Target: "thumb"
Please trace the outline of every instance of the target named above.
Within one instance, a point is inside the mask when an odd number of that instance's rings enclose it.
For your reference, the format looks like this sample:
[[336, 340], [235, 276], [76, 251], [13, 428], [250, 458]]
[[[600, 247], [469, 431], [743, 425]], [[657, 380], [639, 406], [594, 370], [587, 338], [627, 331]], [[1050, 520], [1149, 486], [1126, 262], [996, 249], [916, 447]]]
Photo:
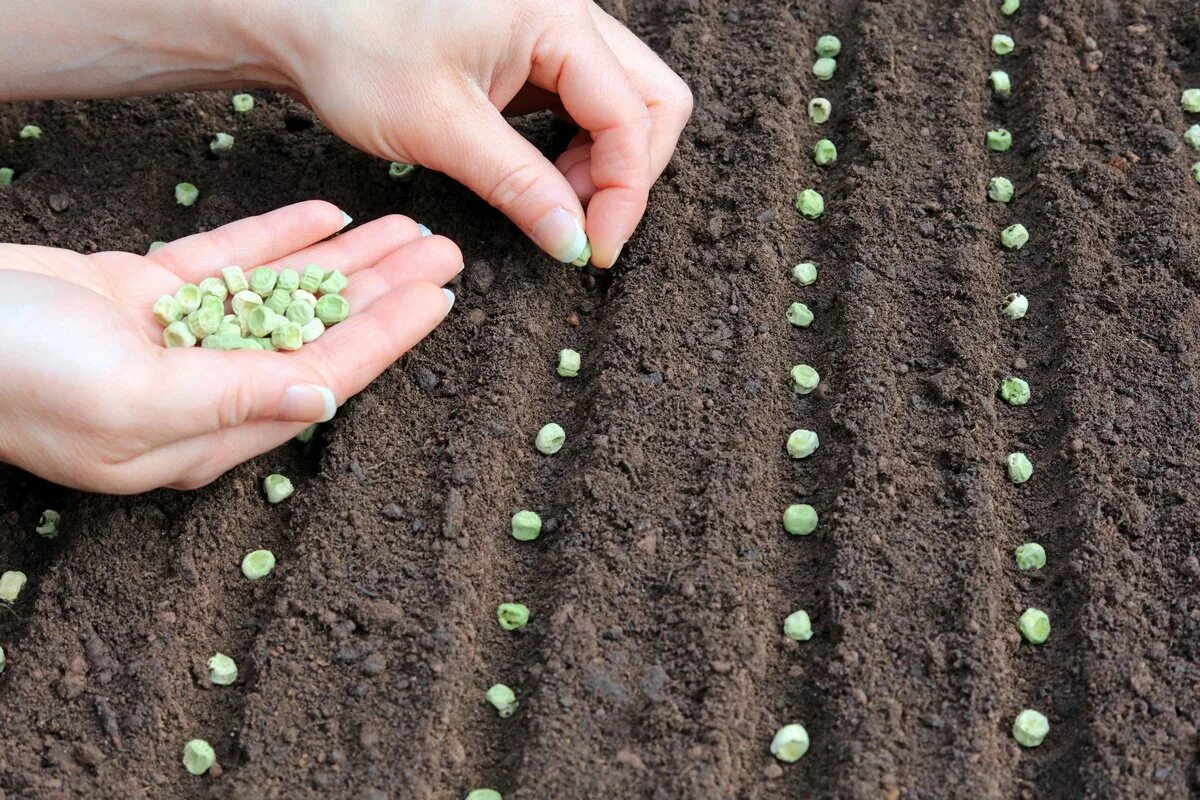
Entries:
[[578, 197], [562, 173], [529, 142], [523, 138], [484, 97], [454, 112], [454, 125], [449, 125], [439, 141], [432, 143], [425, 159], [428, 165], [458, 180], [507, 216], [551, 257], [568, 264], [581, 257], [588, 243], [584, 227], [584, 213]]

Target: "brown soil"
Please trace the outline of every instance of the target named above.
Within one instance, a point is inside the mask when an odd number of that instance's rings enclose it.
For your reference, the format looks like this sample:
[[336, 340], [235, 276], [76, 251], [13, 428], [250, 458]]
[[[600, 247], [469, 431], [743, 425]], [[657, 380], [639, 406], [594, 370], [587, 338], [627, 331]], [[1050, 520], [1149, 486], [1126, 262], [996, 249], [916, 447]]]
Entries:
[[[1179, 91], [1200, 82], [1200, 21], [1190, 0], [1030, 0], [1008, 21], [986, 0], [816, 0], [786, 3], [631, 0], [614, 9], [694, 86], [698, 111], [618, 271], [589, 276], [544, 260], [509, 224], [453, 183], [430, 172], [398, 187], [381, 163], [342, 145], [294, 103], [265, 94], [251, 117], [232, 120], [226, 95], [11, 107], [0, 112], [0, 162], [18, 168], [17, 184], [0, 192], [0, 228], [7, 239], [83, 249], [132, 249], [308, 197], [332, 199], [361, 221], [400, 210], [460, 242], [468, 263], [451, 320], [347, 407], [308, 447], [292, 445], [248, 463], [203, 491], [119, 499], [66, 492], [11, 470], [0, 471], [0, 567], [26, 570], [31, 586], [0, 626], [10, 665], [0, 681], [0, 786], [8, 798], [456, 798], [487, 785], [512, 798], [1183, 797], [1200, 790], [1200, 563], [1197, 558], [1200, 409], [1196, 356], [1200, 349], [1200, 192], [1191, 180]], [[790, 720], [806, 724], [813, 746], [802, 762], [780, 768], [767, 751], [774, 730]], [[1053, 727], [1042, 748], [1021, 751], [1009, 735], [1013, 716], [1025, 706], [1044, 710]], [[183, 741], [199, 735], [215, 744], [221, 774], [193, 779], [178, 765]], [[845, 43], [835, 80], [819, 85], [808, 73], [815, 37], [828, 31]], [[819, 532], [801, 540], [781, 532], [781, 509], [803, 498], [822, 510]], [[1028, 604], [1047, 610], [1055, 631], [1040, 649], [1021, 642], [1013, 621]], [[205, 685], [203, 661], [217, 649], [237, 658], [244, 676], [230, 689]], [[512, 541], [506, 521], [521, 506], [541, 510], [547, 532], [533, 545]], [[244, 551], [269, 546], [280, 560], [272, 579], [250, 584], [237, 569]], [[281, 507], [266, 507], [256, 483], [276, 469], [294, 477], [298, 495]], [[1012, 371], [1030, 380], [1033, 403], [1013, 410], [994, 398], [997, 381]], [[821, 391], [801, 399], [786, 389], [787, 368], [803, 360], [826, 377]], [[800, 425], [820, 431], [822, 449], [802, 463], [787, 459], [782, 442]], [[528, 603], [534, 621], [517, 635], [498, 629], [493, 607], [506, 599]], [[532, 434], [548, 419], [563, 423], [570, 441], [554, 458], [533, 451]], [[1050, 557], [1042, 573], [1018, 573], [1010, 551], [1024, 540], [1041, 541]], [[500, 721], [481, 697], [498, 680], [518, 691], [520, 713]], [[795, 191], [809, 185], [824, 193], [828, 213], [814, 224], [791, 211]], [[801, 606], [814, 616], [815, 638], [799, 645], [781, 636], [782, 617]], [[1002, 458], [1014, 448], [1030, 453], [1038, 471], [1023, 487], [1006, 482]], [[574, 382], [554, 376], [553, 354], [566, 345], [583, 352], [586, 368]], [[998, 316], [999, 299], [1017, 289], [1031, 297], [1031, 315], [1016, 324]], [[50, 543], [32, 533], [42, 508], [62, 510], [67, 533]], [[985, 201], [990, 175], [1008, 175], [1019, 189], [1009, 208]], [[1001, 250], [997, 231], [1023, 220], [1033, 237], [1019, 253]], [[807, 155], [819, 134], [837, 142], [841, 160], [823, 171]], [[984, 80], [1002, 62], [1013, 77], [1013, 98], [996, 103]], [[205, 149], [213, 130], [237, 134], [237, 155], [219, 163]], [[817, 91], [834, 101], [833, 121], [815, 130], [804, 108]], [[812, 329], [791, 329], [782, 311], [802, 297], [817, 313]], [[177, 208], [170, 187], [187, 178], [204, 189], [197, 208]], [[1011, 153], [988, 153], [983, 132], [1002, 124], [1015, 134]], [[788, 279], [800, 259], [819, 261], [821, 281], [803, 290]], [[1011, 31], [1019, 48], [1001, 62], [987, 47], [994, 31]], [[542, 121], [530, 133], [552, 150], [568, 133]], [[38, 145], [14, 140], [28, 120], [47, 131]]]

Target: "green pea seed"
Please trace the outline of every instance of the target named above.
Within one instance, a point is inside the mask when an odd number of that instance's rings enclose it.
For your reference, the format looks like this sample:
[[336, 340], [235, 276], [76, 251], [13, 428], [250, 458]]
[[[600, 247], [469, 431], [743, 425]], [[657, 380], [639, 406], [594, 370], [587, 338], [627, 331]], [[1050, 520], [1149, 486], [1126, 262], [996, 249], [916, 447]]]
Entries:
[[300, 301], [291, 301], [286, 308], [284, 315], [287, 320], [302, 326], [314, 319], [315, 315], [314, 307]]
[[203, 298], [203, 292], [195, 284], [185, 284], [176, 291], [174, 296], [180, 304], [182, 314], [187, 315], [199, 309]]
[[813, 454], [818, 448], [820, 444], [819, 437], [815, 431], [804, 429], [797, 429], [790, 434], [787, 443], [787, 451], [792, 459], [803, 459]]
[[199, 190], [194, 184], [187, 182], [182, 182], [176, 185], [174, 192], [177, 204], [185, 207], [189, 207], [195, 204], [200, 194]]
[[1183, 140], [1195, 150], [1200, 151], [1200, 124], [1194, 124], [1186, 130], [1183, 136]]
[[230, 296], [249, 290], [249, 284], [244, 271], [238, 266], [227, 266], [220, 270], [221, 277], [224, 281]]
[[270, 550], [260, 549], [249, 552], [245, 555], [241, 563], [241, 571], [248, 580], [259, 580], [269, 575], [276, 565], [276, 558]]
[[836, 71], [837, 63], [835, 59], [828, 57], [821, 57], [816, 60], [812, 67], [812, 72], [819, 80], [826, 81], [830, 80], [834, 75]]
[[558, 362], [556, 369], [557, 374], [562, 377], [577, 377], [581, 368], [581, 357], [579, 353], [572, 349], [562, 349], [559, 353]]
[[1186, 112], [1193, 113], [1200, 113], [1200, 88], [1189, 88], [1182, 93], [1181, 100], [1182, 109]]
[[294, 494], [294, 486], [288, 478], [280, 474], [276, 473], [266, 477], [263, 482], [263, 486], [267, 501], [272, 504], [277, 504], [290, 497]]
[[1024, 453], [1015, 452], [1008, 455], [1006, 462], [1008, 476], [1011, 482], [1015, 484], [1022, 484], [1030, 479], [1033, 473], [1033, 466], [1029, 459]]
[[216, 762], [215, 752], [207, 741], [199, 739], [194, 739], [187, 742], [183, 749], [182, 764], [191, 775], [201, 775], [207, 772]]
[[785, 619], [783, 629], [786, 636], [791, 639], [797, 641], [806, 641], [812, 638], [812, 630], [810, 618], [806, 611], [799, 610], [792, 613]]
[[1029, 304], [1028, 300], [1024, 295], [1017, 293], [1011, 293], [1005, 297], [1001, 310], [1004, 315], [1010, 319], [1015, 320], [1019, 320], [1027, 315]]
[[348, 285], [348, 280], [344, 274], [338, 270], [334, 270], [326, 275], [320, 286], [320, 291], [324, 294], [339, 294], [345, 290]]
[[1013, 737], [1021, 745], [1025, 747], [1036, 747], [1042, 744], [1049, 732], [1049, 723], [1046, 717], [1041, 713], [1031, 709], [1026, 709], [1019, 713], [1015, 719], [1013, 727]]
[[1018, 223], [1007, 227], [1001, 232], [1000, 237], [1001, 244], [1008, 249], [1019, 250], [1029, 241], [1029, 234], [1026, 228], [1022, 224]]
[[495, 708], [500, 718], [510, 718], [516, 711], [519, 704], [512, 689], [503, 684], [495, 684], [485, 693], [485, 700]]
[[306, 428], [299, 434], [295, 438], [296, 441], [302, 443], [307, 443], [311, 441], [318, 427], [316, 423]]
[[3, 647], [0, 647], [0, 673], [3, 673], [5, 671], [7, 664], [7, 659], [6, 654]]
[[837, 160], [837, 149], [833, 142], [828, 139], [820, 139], [814, 146], [813, 157], [815, 163], [819, 166], [826, 166], [833, 163]]
[[519, 541], [533, 541], [539, 537], [542, 525], [542, 521], [539, 515], [535, 512], [527, 510], [522, 510], [515, 513], [511, 519], [511, 526], [512, 536]]
[[179, 320], [183, 314], [182, 304], [174, 297], [170, 295], [162, 295], [155, 303], [151, 311], [160, 325], [167, 326]]
[[805, 189], [798, 194], [795, 203], [795, 207], [797, 211], [807, 218], [812, 219], [817, 219], [824, 213], [824, 201], [822, 196], [814, 190], [810, 189]]
[[37, 125], [26, 125], [21, 130], [18, 135], [21, 140], [40, 140], [43, 131]]
[[197, 338], [191, 331], [188, 324], [182, 320], [171, 323], [164, 329], [163, 336], [163, 340], [166, 347], [171, 348], [187, 348], [195, 346]]
[[815, 51], [818, 56], [833, 58], [840, 54], [841, 48], [841, 43], [838, 37], [828, 34], [820, 36], [816, 42]]
[[236, 113], [243, 114], [248, 113], [254, 109], [255, 105], [255, 98], [251, 95], [243, 93], [233, 95], [231, 103], [233, 109]]
[[1015, 47], [1015, 43], [1011, 36], [1004, 34], [994, 34], [991, 39], [991, 49], [995, 54], [1003, 56], [1012, 53]]
[[301, 302], [309, 305], [315, 311], [317, 300], [316, 296], [312, 293], [303, 289], [298, 288], [292, 292], [291, 297], [294, 302]]
[[580, 254], [572, 263], [575, 267], [584, 267], [588, 265], [592, 256], [592, 249], [590, 241], [585, 241], [584, 247]]
[[319, 298], [315, 310], [316, 317], [320, 319], [324, 325], [329, 326], [345, 320], [349, 313], [349, 303], [343, 296], [336, 294], [324, 294]]
[[263, 299], [256, 291], [248, 290], [236, 292], [231, 301], [231, 306], [234, 314], [240, 317], [247, 317], [252, 310], [263, 305]]
[[817, 97], [809, 101], [807, 109], [811, 121], [816, 124], [823, 124], [829, 120], [832, 110], [832, 105], [830, 101], [823, 97]]
[[1044, 549], [1040, 544], [1034, 543], [1026, 543], [1017, 547], [1014, 552], [1016, 564], [1020, 570], [1040, 569], [1044, 567], [1046, 563], [1046, 554]]
[[211, 308], [202, 308], [187, 315], [184, 321], [192, 335], [197, 339], [201, 339], [214, 333], [221, 324], [222, 315], [218, 312]]
[[1016, 376], [1008, 376], [1002, 380], [999, 389], [999, 396], [1011, 406], [1022, 406], [1027, 404], [1031, 398], [1031, 392], [1028, 382]]
[[1011, 201], [1014, 195], [1014, 187], [1011, 181], [1004, 177], [997, 176], [990, 179], [987, 188], [987, 196], [993, 201], [1007, 204]]
[[528, 607], [519, 603], [502, 603], [497, 606], [497, 616], [500, 627], [506, 631], [512, 631], [523, 627], [528, 623], [530, 615]]
[[306, 344], [314, 341], [324, 334], [326, 329], [325, 325], [321, 320], [314, 317], [300, 327], [302, 343]]
[[203, 280], [198, 284], [202, 297], [202, 304], [205, 298], [215, 298], [218, 304], [223, 304], [229, 294], [227, 286], [222, 278], [211, 277]]
[[1197, 184], [1200, 184], [1200, 161], [1192, 164], [1191, 173], [1194, 180]]
[[473, 790], [467, 794], [465, 800], [503, 800], [502, 796], [498, 791], [488, 788], [481, 788]]
[[54, 510], [47, 509], [40, 515], [38, 524], [34, 531], [45, 538], [56, 538], [60, 529], [62, 519], [60, 513]]
[[0, 168], [0, 187], [6, 187], [11, 186], [15, 173], [13, 169], [8, 167]]
[[1002, 15], [1010, 16], [1018, 10], [1020, 6], [1020, 0], [1003, 0], [1000, 6], [999, 10]]
[[399, 162], [390, 162], [388, 171], [389, 177], [398, 182], [407, 182], [411, 180], [415, 173], [415, 165]]
[[1003, 98], [1010, 96], [1011, 92], [1011, 83], [1009, 75], [1005, 71], [999, 70], [990, 72], [989, 81], [996, 96]]
[[1006, 152], [1011, 148], [1012, 140], [1011, 133], [1005, 129], [995, 129], [987, 132], [986, 137], [986, 143], [988, 148], [995, 152]]
[[233, 684], [237, 680], [238, 672], [236, 662], [228, 656], [219, 652], [207, 659], [207, 667], [209, 671], [209, 681], [215, 685], [226, 686]]
[[1039, 645], [1046, 641], [1051, 631], [1050, 621], [1045, 612], [1035, 608], [1027, 608], [1018, 619], [1018, 628], [1025, 639], [1031, 643]]
[[321, 267], [317, 265], [309, 265], [305, 267], [299, 283], [299, 289], [303, 290], [309, 293], [315, 293], [320, 290], [320, 287], [326, 276], [326, 271]]
[[299, 288], [299, 283], [300, 277], [295, 269], [285, 268], [279, 271], [275, 288], [276, 291], [284, 291], [290, 295]]
[[816, 369], [806, 364], [800, 364], [793, 367], [790, 373], [790, 384], [792, 388], [797, 394], [806, 395], [812, 392], [819, 386], [820, 380], [820, 375]]
[[786, 318], [793, 326], [800, 327], [808, 327], [813, 322], [814, 317], [810, 309], [803, 303], [795, 302], [790, 305], [786, 313]]
[[818, 513], [810, 504], [793, 504], [788, 506], [783, 515], [783, 524], [785, 531], [789, 534], [797, 536], [806, 536], [814, 532], [819, 523]]
[[231, 152], [234, 148], [235, 140], [233, 136], [227, 133], [219, 132], [214, 137], [210, 143], [209, 147], [211, 152], [216, 155], [221, 156], [225, 155]]
[[539, 430], [535, 438], [535, 446], [538, 451], [544, 454], [551, 455], [556, 453], [565, 445], [566, 435], [564, 430], [559, 424], [551, 422], [545, 425]]
[[278, 315], [283, 316], [291, 302], [290, 292], [276, 288], [264, 301], [264, 305], [269, 308]]
[[776, 733], [770, 746], [770, 751], [774, 757], [785, 763], [794, 763], [804, 756], [809, 749], [810, 741], [806, 730], [802, 725], [793, 723], [781, 727]]
[[816, 265], [810, 262], [802, 262], [793, 267], [792, 272], [792, 277], [795, 282], [802, 286], [807, 286], [816, 282], [818, 275], [818, 271]]
[[0, 601], [11, 603], [15, 602], [27, 581], [27, 577], [25, 573], [20, 571], [5, 571], [0, 577]]
[[255, 337], [267, 337], [283, 323], [285, 319], [263, 304], [262, 306], [253, 307], [245, 317], [249, 333]]
[[258, 267], [250, 272], [249, 283], [250, 290], [256, 293], [264, 300], [270, 296], [274, 289], [278, 279], [278, 273], [274, 270], [268, 267]]

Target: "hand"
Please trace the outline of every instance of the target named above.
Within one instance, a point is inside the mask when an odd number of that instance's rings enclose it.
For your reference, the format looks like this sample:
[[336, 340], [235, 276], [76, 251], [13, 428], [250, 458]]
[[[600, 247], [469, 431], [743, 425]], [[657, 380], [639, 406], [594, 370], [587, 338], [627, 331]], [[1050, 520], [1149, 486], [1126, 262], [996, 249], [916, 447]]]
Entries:
[[[611, 267], [643, 215], [650, 186], [666, 166], [693, 108], [689, 88], [637, 37], [588, 0], [414, 0], [344, 3], [289, 0], [278, 4], [273, 29], [294, 32], [281, 38], [275, 65], [332, 130], [352, 144], [384, 158], [428, 166], [456, 178], [506, 214], [549, 254], [566, 263], [575, 260], [590, 239], [593, 265]], [[549, 106], [579, 125], [581, 130], [554, 166], [504, 120], [501, 111], [520, 114]]]
[[[311, 423], [331, 418], [336, 405], [362, 389], [445, 318], [454, 296], [438, 288], [462, 270], [462, 257], [455, 244], [438, 236], [423, 238], [415, 222], [396, 216], [377, 220], [330, 240], [346, 223], [337, 207], [313, 200], [173, 242], [146, 256], [114, 252], [86, 256], [55, 249], [0, 244], [0, 458], [52, 481], [92, 491], [130, 494], [158, 487], [191, 488], [204, 485], [241, 462], [288, 441]], [[195, 283], [229, 265], [303, 268], [313, 262], [349, 275], [350, 317], [295, 353], [165, 348], [151, 310], [154, 300], [188, 282]]]

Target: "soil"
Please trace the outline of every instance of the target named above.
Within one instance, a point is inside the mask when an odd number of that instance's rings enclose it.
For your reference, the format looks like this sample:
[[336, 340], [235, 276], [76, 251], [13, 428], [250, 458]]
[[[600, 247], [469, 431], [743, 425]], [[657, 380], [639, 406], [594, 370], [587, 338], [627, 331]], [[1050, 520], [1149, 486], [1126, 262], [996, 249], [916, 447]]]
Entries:
[[[987, 0], [813, 0], [801, 3], [629, 0], [613, 9], [692, 84], [698, 109], [618, 270], [598, 275], [547, 262], [504, 220], [455, 183], [427, 171], [405, 186], [388, 181], [385, 165], [342, 144], [292, 101], [262, 92], [254, 114], [234, 120], [225, 94], [0, 109], [0, 161], [19, 173], [0, 197], [0, 229], [8, 240], [80, 249], [134, 249], [309, 197], [332, 200], [361, 221], [400, 211], [459, 241], [467, 260], [452, 318], [339, 413], [308, 446], [291, 445], [247, 463], [202, 491], [113, 498], [66, 491], [7, 468], [0, 472], [0, 567], [24, 569], [31, 584], [0, 625], [9, 667], [0, 680], [0, 787], [7, 798], [456, 798], [481, 785], [513, 798], [831, 798], [1184, 797], [1200, 791], [1200, 564], [1198, 560], [1200, 203], [1178, 95], [1200, 81], [1200, 21], [1190, 0], [1028, 0], [1007, 20]], [[798, 764], [780, 766], [767, 751], [776, 728], [794, 720], [807, 726], [813, 746]], [[1012, 717], [1026, 706], [1045, 712], [1052, 729], [1043, 747], [1022, 751], [1011, 738]], [[844, 42], [836, 78], [821, 85], [808, 72], [816, 37], [829, 31]], [[179, 766], [182, 743], [196, 736], [214, 743], [221, 768], [196, 779]], [[1013, 623], [1027, 605], [1047, 610], [1055, 629], [1043, 647], [1022, 643]], [[782, 533], [781, 509], [802, 500], [821, 510], [821, 527], [805, 539]], [[216, 650], [234, 656], [243, 671], [235, 687], [208, 686], [203, 661]], [[252, 584], [239, 575], [240, 556], [261, 546], [278, 554], [274, 576]], [[272, 470], [291, 475], [299, 491], [287, 504], [268, 508], [256, 486]], [[814, 427], [823, 442], [813, 458], [791, 462], [782, 445], [794, 427]], [[547, 524], [535, 544], [508, 536], [509, 514], [538, 508]], [[532, 449], [532, 434], [549, 419], [567, 428], [567, 447], [551, 458]], [[506, 634], [494, 621], [501, 601], [525, 601], [534, 615], [526, 630]], [[798, 362], [816, 365], [825, 381], [807, 398], [789, 392], [784, 376]], [[503, 721], [481, 699], [495, 681], [515, 688], [521, 709]], [[1012, 372], [1034, 387], [1028, 407], [1005, 407], [994, 390]], [[813, 615], [815, 637], [800, 644], [782, 637], [782, 618], [798, 607]], [[1002, 460], [1013, 449], [1029, 453], [1037, 471], [1022, 487], [1007, 482]], [[1046, 546], [1046, 569], [1019, 573], [1011, 550], [1029, 539]], [[814, 223], [790, 208], [797, 190], [820, 189], [828, 210]], [[528, 133], [551, 152], [570, 135], [561, 125], [535, 119]], [[66, 532], [51, 542], [32, 533], [44, 507], [62, 511]], [[560, 380], [552, 366], [562, 346], [584, 354], [580, 378]], [[1018, 194], [1008, 207], [984, 198], [992, 174], [1011, 177]], [[1025, 249], [1003, 251], [997, 231], [1018, 220], [1032, 231]], [[1013, 97], [993, 100], [985, 76], [1000, 63], [1012, 74]], [[1013, 290], [1031, 298], [1028, 318], [1005, 321], [997, 306]], [[216, 129], [237, 135], [235, 156], [217, 162], [205, 146]], [[836, 141], [840, 160], [822, 170], [808, 156], [820, 135]], [[790, 328], [783, 310], [802, 298], [817, 316], [811, 329]], [[197, 207], [177, 208], [170, 189], [185, 178], [203, 187]], [[805, 105], [817, 92], [833, 100], [833, 119], [818, 130]], [[822, 270], [814, 287], [793, 285], [789, 267], [807, 258]], [[1010, 153], [987, 152], [984, 131], [1002, 125], [1014, 133]], [[1017, 52], [1000, 60], [987, 47], [999, 29], [1015, 36]], [[14, 136], [29, 121], [47, 132], [36, 145]]]

